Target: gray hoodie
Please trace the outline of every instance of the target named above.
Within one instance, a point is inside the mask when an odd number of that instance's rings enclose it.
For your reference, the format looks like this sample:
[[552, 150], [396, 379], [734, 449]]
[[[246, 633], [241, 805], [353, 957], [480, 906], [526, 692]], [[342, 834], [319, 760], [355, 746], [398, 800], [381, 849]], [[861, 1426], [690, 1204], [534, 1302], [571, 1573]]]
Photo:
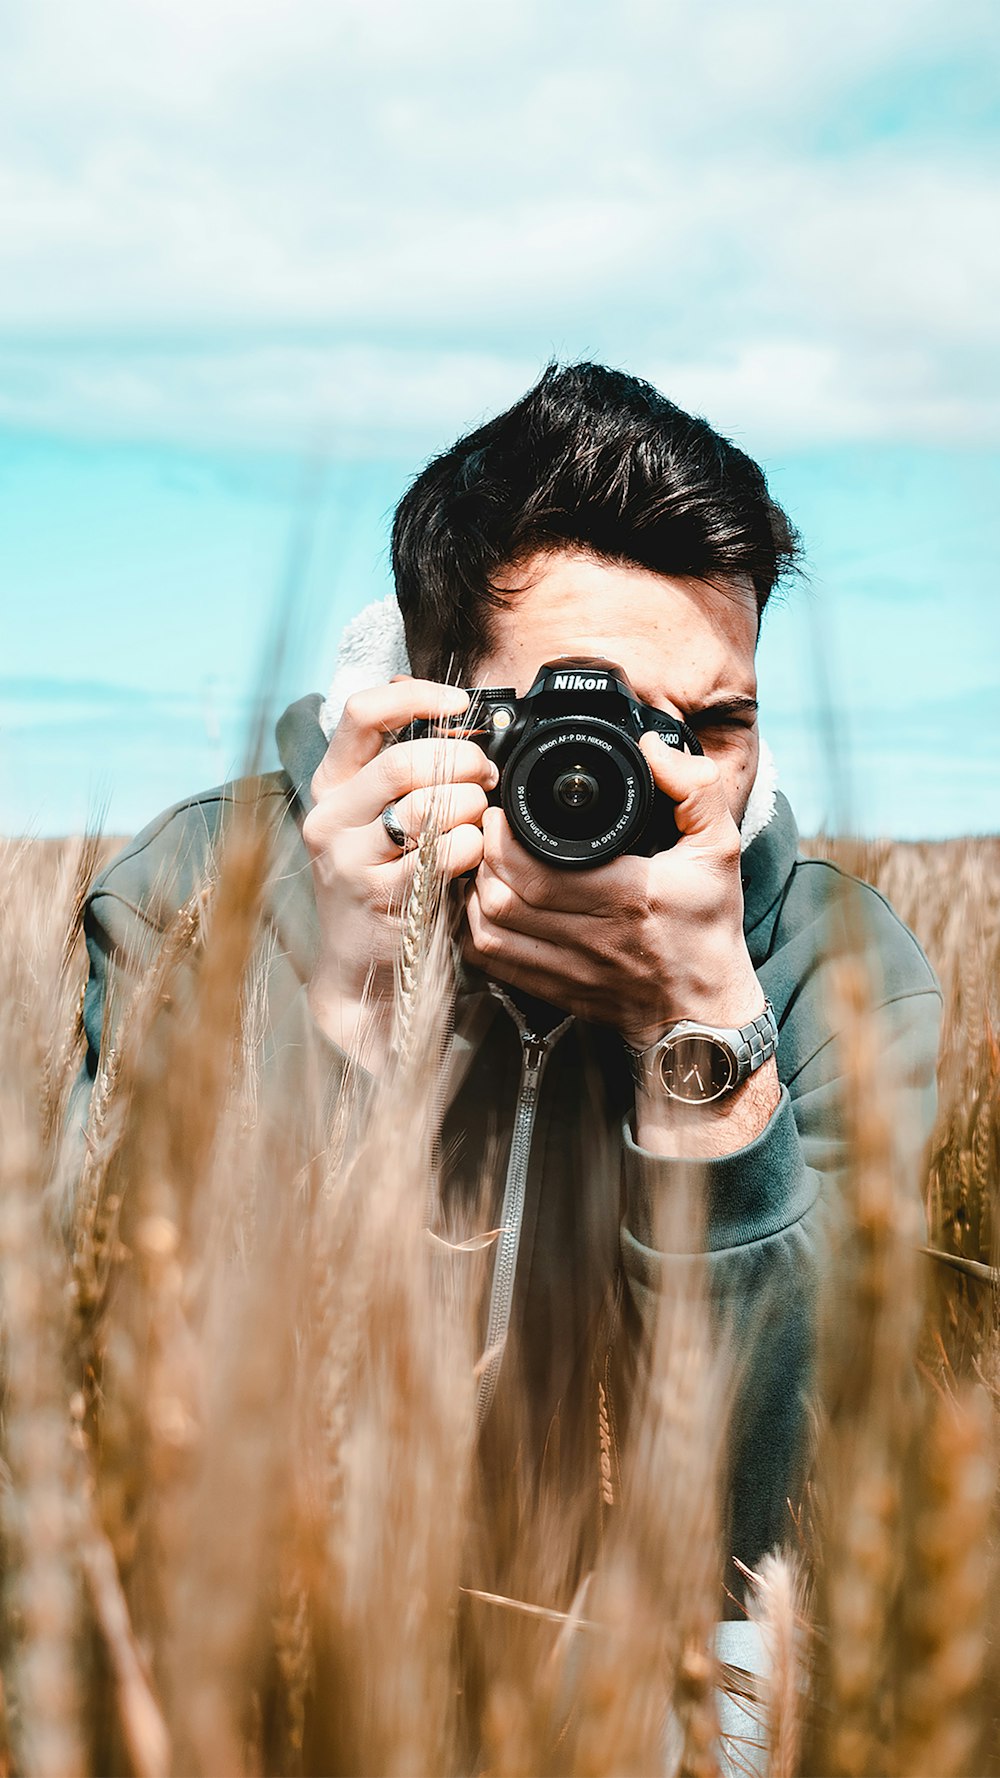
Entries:
[[[774, 816], [743, 853], [745, 931], [751, 958], [778, 1020], [781, 1101], [764, 1131], [743, 1150], [703, 1164], [705, 1232], [675, 1234], [668, 1249], [660, 1244], [661, 1208], [680, 1188], [688, 1164], [647, 1154], [633, 1141], [631, 1081], [620, 1040], [610, 1030], [567, 1019], [539, 1038], [522, 1011], [481, 977], [466, 975], [460, 983], [440, 1150], [449, 1159], [444, 1190], [462, 1199], [480, 1193], [487, 1163], [497, 1176], [495, 1215], [502, 1230], [484, 1322], [484, 1346], [497, 1354], [484, 1368], [479, 1409], [488, 1441], [515, 1411], [533, 1462], [558, 1449], [560, 1465], [593, 1464], [595, 1496], [610, 1504], [619, 1485], [615, 1428], [625, 1411], [633, 1347], [660, 1294], [680, 1287], [701, 1251], [712, 1308], [739, 1358], [729, 1453], [729, 1548], [749, 1567], [790, 1531], [788, 1508], [802, 1475], [818, 1296], [846, 1158], [840, 1102], [843, 1056], [830, 1013], [830, 963], [848, 927], [869, 961], [882, 1028], [881, 1084], [894, 1095], [896, 1125], [918, 1189], [919, 1167], [933, 1121], [941, 994], [920, 947], [880, 894], [829, 864], [800, 857], [793, 813], [780, 793]], [[273, 1030], [307, 1029], [304, 1000], [319, 937], [310, 868], [299, 827], [310, 804], [309, 783], [326, 745], [318, 720], [318, 696], [291, 705], [278, 726], [280, 772], [236, 782], [181, 802], [154, 821], [104, 870], [88, 897], [84, 926], [91, 964], [84, 1013], [89, 1048], [76, 1111], [82, 1117], [105, 1029], [109, 964], [127, 976], [145, 967], [158, 937], [205, 875], [235, 804], [253, 798], [272, 824], [277, 868], [264, 915], [274, 950], [269, 970], [269, 1015]], [[334, 1088], [345, 1059], [317, 1036]]]

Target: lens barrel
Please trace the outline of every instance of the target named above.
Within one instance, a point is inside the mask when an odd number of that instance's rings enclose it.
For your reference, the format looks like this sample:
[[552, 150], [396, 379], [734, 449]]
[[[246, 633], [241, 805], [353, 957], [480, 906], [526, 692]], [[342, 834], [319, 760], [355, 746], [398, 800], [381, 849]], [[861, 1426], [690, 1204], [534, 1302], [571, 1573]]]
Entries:
[[519, 840], [534, 855], [562, 868], [587, 868], [612, 859], [629, 850], [649, 821], [654, 793], [652, 774], [638, 746], [615, 723], [588, 716], [535, 723], [508, 759], [503, 772], [501, 799], [505, 814]]

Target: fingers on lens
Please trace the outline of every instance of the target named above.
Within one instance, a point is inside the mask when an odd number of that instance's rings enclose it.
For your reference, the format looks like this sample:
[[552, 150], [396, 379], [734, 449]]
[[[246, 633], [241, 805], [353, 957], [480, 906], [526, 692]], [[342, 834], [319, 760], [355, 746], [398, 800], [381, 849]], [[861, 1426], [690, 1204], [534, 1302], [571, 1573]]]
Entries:
[[339, 726], [346, 730], [377, 730], [381, 733], [419, 717], [432, 718], [440, 714], [459, 714], [468, 704], [468, 695], [460, 688], [447, 686], [424, 680], [400, 678], [386, 684], [356, 692], [349, 697], [344, 706]]
[[376, 763], [381, 785], [388, 795], [400, 796], [419, 788], [438, 785], [442, 787], [463, 782], [477, 783], [491, 789], [498, 779], [497, 768], [477, 745], [471, 741], [428, 738], [388, 748], [379, 757]]
[[478, 826], [466, 824], [455, 827], [441, 837], [438, 852], [438, 864], [442, 874], [449, 881], [477, 868], [483, 857], [483, 839], [481, 830]]
[[406, 833], [415, 837], [429, 824], [434, 823], [440, 833], [468, 824], [479, 828], [488, 805], [486, 792], [480, 784], [467, 782], [434, 786], [414, 791], [397, 800], [395, 806], [397, 818]]
[[[440, 836], [436, 852], [436, 870], [445, 881], [451, 881], [477, 868], [482, 858], [482, 833], [478, 826], [464, 824], [453, 828]], [[380, 875], [392, 885], [390, 899], [397, 903], [408, 892], [415, 868], [416, 852], [412, 851], [390, 865]]]
[[465, 708], [469, 698], [462, 689], [408, 677], [353, 693], [346, 701], [331, 739], [328, 753], [314, 780], [314, 795], [329, 785], [345, 779], [378, 757], [387, 737], [415, 719], [459, 715]]

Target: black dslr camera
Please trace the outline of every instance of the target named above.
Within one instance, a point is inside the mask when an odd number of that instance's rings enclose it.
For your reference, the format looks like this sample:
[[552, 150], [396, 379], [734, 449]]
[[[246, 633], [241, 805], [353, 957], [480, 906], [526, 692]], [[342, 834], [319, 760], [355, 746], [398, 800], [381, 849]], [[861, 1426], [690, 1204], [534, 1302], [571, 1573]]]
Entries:
[[699, 740], [684, 722], [638, 701], [622, 668], [604, 659], [566, 658], [544, 664], [522, 700], [511, 687], [471, 690], [469, 710], [445, 724], [416, 721], [407, 732], [410, 739], [445, 732], [475, 740], [500, 768], [500, 779], [490, 801], [501, 806], [516, 837], [530, 853], [561, 869], [583, 869], [605, 863], [625, 853], [650, 855], [671, 847], [678, 837], [671, 800], [657, 789], [638, 743], [644, 732], [657, 731], [668, 745], [702, 755]]

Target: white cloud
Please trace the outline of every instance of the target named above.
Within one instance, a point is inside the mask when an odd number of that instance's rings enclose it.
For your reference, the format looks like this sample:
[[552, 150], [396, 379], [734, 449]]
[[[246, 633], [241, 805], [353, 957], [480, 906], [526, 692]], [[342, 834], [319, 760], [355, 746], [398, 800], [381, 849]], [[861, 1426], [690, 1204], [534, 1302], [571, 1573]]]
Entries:
[[0, 426], [21, 424], [49, 434], [65, 430], [120, 439], [148, 435], [197, 445], [261, 443], [334, 456], [381, 453], [397, 443], [408, 451], [431, 450], [452, 434], [512, 401], [541, 369], [536, 360], [476, 352], [346, 346], [311, 346], [285, 342], [209, 343], [197, 348], [166, 350], [146, 345], [123, 353], [105, 344], [56, 353], [38, 346], [15, 353], [0, 351]]
[[714, 420], [771, 437], [1000, 437], [1000, 382], [992, 370], [1000, 328], [1000, 254], [995, 226], [999, 183], [975, 140], [949, 135], [918, 101], [888, 130], [878, 124], [887, 91], [905, 112], [908, 89], [944, 57], [972, 83], [988, 16], [977, 0], [943, 11], [935, 0], [846, 1], [832, 12], [784, 0], [692, 6], [666, 0], [469, 10], [454, 0], [213, 1], [123, 0], [14, 0], [0, 87], [0, 409], [8, 424], [129, 433], [301, 440], [323, 427], [376, 448], [507, 399], [550, 353], [602, 355], [663, 377]]
[[[202, 446], [249, 443], [333, 455], [424, 455], [517, 397], [541, 371], [547, 350], [496, 352], [429, 345], [311, 344], [288, 339], [209, 340], [186, 345], [136, 344], [126, 352], [104, 343], [58, 350], [42, 345], [0, 351], [0, 426], [121, 439], [150, 436]], [[940, 442], [988, 442], [1000, 437], [1000, 392], [996, 380], [960, 397], [932, 380], [925, 366], [881, 355], [869, 361], [791, 338], [751, 340], [731, 355], [672, 357], [641, 349], [606, 356], [646, 376], [682, 405], [707, 416], [723, 431], [761, 452], [832, 440], [935, 439]]]
[[756, 448], [834, 440], [902, 438], [935, 438], [942, 442], [1000, 437], [1000, 386], [960, 400], [946, 390], [921, 386], [920, 366], [881, 358], [874, 362], [854, 360], [828, 346], [802, 344], [793, 340], [750, 342], [731, 361], [657, 362], [647, 374], [683, 406], [705, 413], [720, 430], [735, 437], [752, 437]]

